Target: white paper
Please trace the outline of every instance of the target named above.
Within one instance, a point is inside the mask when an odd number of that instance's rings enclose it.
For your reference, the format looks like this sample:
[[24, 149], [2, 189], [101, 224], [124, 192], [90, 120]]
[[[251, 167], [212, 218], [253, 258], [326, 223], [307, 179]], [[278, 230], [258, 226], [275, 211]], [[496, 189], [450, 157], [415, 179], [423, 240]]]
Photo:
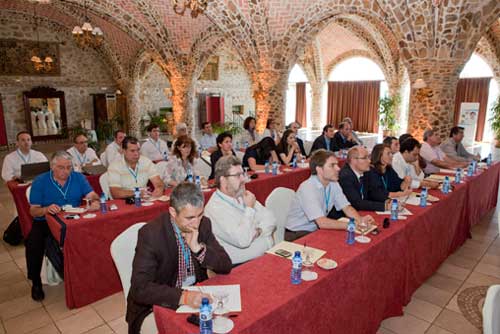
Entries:
[[455, 175], [456, 171], [455, 170], [447, 169], [440, 169], [440, 173], [446, 174], [450, 174]]
[[440, 175], [434, 174], [430, 176], [424, 179], [427, 180], [436, 181], [439, 182], [443, 182], [446, 176], [447, 175]]
[[[420, 205], [420, 197], [412, 196], [410, 196], [406, 202], [407, 205], [411, 205], [418, 206]], [[430, 203], [429, 202], [429, 198], [427, 201], [427, 206], [429, 206], [432, 204]]]
[[[398, 211], [398, 216], [414, 215], [406, 208], [403, 208], [403, 210], [399, 212]], [[386, 211], [380, 212], [382, 211], [376, 211], [376, 214], [381, 215], [391, 215], [391, 213], [390, 211]]]
[[[288, 251], [293, 255], [287, 258], [291, 260], [295, 251], [300, 251], [302, 254], [302, 258], [304, 259], [304, 255], [302, 252], [304, 251], [304, 246], [305, 245], [291, 242], [283, 241], [266, 251], [266, 253], [281, 257], [280, 255], [276, 254], [276, 250], [282, 249]], [[306, 245], [307, 250], [310, 252], [310, 259], [312, 263], [314, 263], [323, 256], [327, 252], [322, 250], [310, 247]]]
[[[224, 285], [202, 286], [195, 286], [183, 287], [183, 290], [196, 291], [212, 295], [217, 291], [223, 290], [229, 292], [228, 301], [224, 305], [224, 309], [228, 310], [228, 312], [241, 312], [241, 301], [240, 284], [234, 285]], [[200, 309], [196, 309], [186, 305], [181, 305], [176, 311], [176, 313], [198, 313]], [[216, 305], [212, 304], [212, 309], [215, 309]], [[213, 301], [215, 302], [215, 298]]]

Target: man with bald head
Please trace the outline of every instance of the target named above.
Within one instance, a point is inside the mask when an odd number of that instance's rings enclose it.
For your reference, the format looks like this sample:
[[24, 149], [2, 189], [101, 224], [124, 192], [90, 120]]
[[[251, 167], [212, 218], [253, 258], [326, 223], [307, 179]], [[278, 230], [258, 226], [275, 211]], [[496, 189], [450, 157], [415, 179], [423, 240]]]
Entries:
[[351, 204], [356, 210], [379, 211], [385, 211], [386, 207], [386, 202], [375, 201], [368, 199], [368, 189], [366, 182], [363, 178], [364, 173], [370, 170], [370, 156], [366, 148], [357, 145], [349, 150], [346, 163], [341, 170], [339, 176], [339, 182], [346, 197]]

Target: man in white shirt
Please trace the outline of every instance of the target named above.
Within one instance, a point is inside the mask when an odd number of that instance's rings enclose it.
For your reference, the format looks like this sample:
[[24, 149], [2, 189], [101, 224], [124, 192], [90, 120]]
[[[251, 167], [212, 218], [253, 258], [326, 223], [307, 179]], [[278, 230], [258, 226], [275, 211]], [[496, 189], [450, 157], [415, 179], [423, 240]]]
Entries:
[[87, 166], [101, 163], [94, 150], [88, 147], [88, 137], [84, 134], [77, 134], [74, 138], [74, 146], [66, 151], [72, 156], [72, 160], [73, 170], [78, 172], [82, 172], [84, 166]]
[[425, 176], [423, 171], [420, 167], [418, 161], [421, 146], [417, 139], [409, 138], [401, 142], [399, 152], [393, 155], [392, 167], [401, 179], [403, 179], [407, 176], [411, 176], [412, 181], [410, 186], [414, 189], [421, 187], [438, 188], [439, 183], [427, 180], [423, 180]]
[[420, 154], [427, 164], [424, 170], [425, 174], [430, 174], [439, 172], [441, 168], [448, 169], [463, 168], [467, 167], [468, 163], [466, 162], [457, 162], [451, 159], [440, 149], [441, 139], [437, 132], [432, 129], [429, 129], [425, 131], [423, 136], [424, 142], [421, 147]]
[[460, 162], [469, 162], [469, 163], [473, 160], [480, 161], [480, 154], [475, 155], [467, 151], [462, 143], [464, 136], [464, 127], [454, 126], [450, 131], [450, 135], [448, 139], [440, 146], [443, 151], [451, 159]]
[[142, 145], [140, 149], [140, 154], [148, 158], [153, 161], [164, 161], [168, 160], [168, 147], [166, 142], [160, 138], [160, 129], [159, 125], [155, 124], [148, 125], [147, 131], [149, 134], [149, 138]]
[[217, 137], [213, 132], [212, 125], [208, 122], [204, 122], [202, 125], [202, 130], [203, 134], [201, 138], [200, 143], [202, 150], [207, 151], [211, 154], [217, 150], [216, 137]]
[[143, 195], [146, 191], [147, 184], [149, 180], [153, 185], [154, 189], [151, 195], [154, 197], [159, 197], [163, 195], [164, 185], [153, 162], [139, 153], [139, 144], [136, 138], [132, 137], [125, 137], [122, 144], [124, 154], [120, 159], [115, 160], [108, 168], [108, 180], [111, 194], [114, 199], [131, 197], [134, 196], [134, 191], [136, 187], [140, 188]]
[[334, 206], [338, 211], [342, 210], [347, 217], [354, 218], [358, 223], [362, 220], [372, 223], [374, 223], [372, 216], [360, 216], [356, 209], [351, 206], [344, 194], [338, 182], [340, 169], [334, 153], [323, 149], [319, 149], [312, 154], [310, 161], [311, 176], [300, 185], [291, 203], [286, 226], [285, 236], [285, 240], [292, 241], [318, 229], [332, 229], [345, 230], [347, 227], [347, 223], [326, 217]]
[[272, 234], [276, 227], [276, 220], [272, 212], [256, 200], [255, 195], [245, 189], [245, 179], [240, 160], [231, 155], [219, 159], [215, 168], [215, 179], [219, 189], [211, 197], [205, 208], [205, 216], [211, 219], [213, 232], [219, 242], [231, 258], [233, 265], [245, 262], [262, 255], [274, 245]]
[[16, 143], [17, 149], [5, 156], [2, 169], [2, 179], [6, 182], [20, 178], [21, 174], [21, 165], [42, 162], [48, 161], [44, 154], [40, 152], [31, 149], [32, 143], [30, 132], [22, 131], [16, 135]]
[[114, 134], [114, 141], [107, 146], [105, 151], [106, 161], [106, 162], [108, 166], [115, 160], [121, 157], [123, 153], [122, 147], [122, 143], [125, 137], [126, 137], [126, 133], [122, 130], [117, 130]]

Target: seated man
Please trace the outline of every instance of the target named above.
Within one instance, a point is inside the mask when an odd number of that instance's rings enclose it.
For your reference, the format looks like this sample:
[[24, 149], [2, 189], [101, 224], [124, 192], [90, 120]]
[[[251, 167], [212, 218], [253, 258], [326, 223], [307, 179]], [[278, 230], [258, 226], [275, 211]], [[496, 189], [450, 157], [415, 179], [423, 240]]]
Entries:
[[231, 258], [233, 265], [245, 262], [262, 255], [273, 246], [273, 239], [272, 234], [276, 227], [276, 220], [272, 212], [256, 201], [255, 195], [245, 189], [245, 179], [240, 159], [231, 155], [218, 159], [215, 170], [215, 178], [218, 189], [212, 196], [207, 204], [205, 214], [211, 220], [214, 234]]
[[160, 129], [159, 125], [155, 124], [151, 124], [147, 127], [147, 131], [150, 137], [142, 145], [140, 149], [140, 154], [144, 156], [153, 161], [157, 161], [168, 160], [168, 152], [169, 150], [166, 142], [160, 138]]
[[300, 185], [291, 203], [288, 215], [285, 234], [285, 240], [292, 241], [318, 229], [338, 229], [345, 230], [348, 224], [326, 217], [334, 206], [336, 210], [342, 210], [347, 217], [355, 218], [356, 221], [365, 220], [371, 223], [375, 222], [371, 216], [361, 217], [355, 209], [350, 204], [347, 200], [338, 183], [339, 169], [337, 160], [332, 152], [320, 149], [312, 154], [310, 161], [311, 176]]
[[66, 151], [72, 156], [73, 169], [78, 172], [82, 171], [84, 166], [88, 166], [95, 163], [100, 165], [100, 161], [93, 149], [88, 147], [88, 137], [84, 134], [81, 133], [74, 136], [74, 146]]
[[307, 155], [305, 151], [303, 140], [298, 137], [298, 130], [299, 130], [301, 126], [300, 123], [296, 122], [293, 122], [288, 125], [287, 129], [293, 130], [296, 136], [296, 141], [299, 146], [301, 153], [303, 157], [306, 157]]
[[450, 131], [450, 135], [448, 139], [440, 146], [441, 150], [451, 159], [458, 162], [467, 162], [469, 163], [473, 160], [480, 161], [480, 154], [475, 155], [468, 152], [465, 148], [462, 142], [464, 135], [464, 127], [454, 126]]
[[108, 166], [115, 160], [121, 157], [123, 153], [122, 148], [122, 144], [123, 140], [126, 136], [125, 132], [122, 130], [117, 130], [114, 134], [114, 141], [107, 146], [105, 150], [106, 161], [105, 162], [103, 161], [104, 164]]
[[217, 136], [213, 133], [212, 125], [208, 122], [203, 122], [202, 126], [202, 130], [203, 134], [200, 143], [202, 150], [207, 151], [211, 154], [217, 150], [217, 145], [216, 140]]
[[328, 124], [328, 125], [324, 126], [323, 129], [322, 135], [318, 136], [314, 141], [312, 146], [311, 149], [310, 156], [315, 151], [319, 149], [325, 149], [325, 150], [334, 152], [339, 150], [333, 138], [334, 136], [334, 130], [333, 126]]
[[231, 272], [231, 260], [212, 233], [211, 221], [203, 216], [204, 197], [200, 190], [193, 183], [180, 183], [171, 194], [169, 211], [144, 226], [139, 230], [135, 256], [133, 262], [130, 290], [127, 299], [127, 307], [126, 318], [129, 328], [129, 333], [136, 334], [140, 333], [144, 320], [152, 311], [152, 305], [158, 305], [176, 310], [181, 305], [187, 305], [199, 309], [203, 296], [211, 299], [209, 295], [196, 291], [190, 291], [181, 289], [207, 279], [207, 268], [222, 275]]
[[363, 141], [359, 138], [357, 134], [354, 130], [353, 123], [352, 119], [349, 117], [345, 117], [342, 122], [345, 123], [349, 123], [351, 127], [351, 133], [354, 140], [359, 145], [363, 145]]
[[36, 177], [32, 185], [30, 195], [30, 213], [34, 218], [32, 228], [25, 242], [26, 252], [26, 260], [28, 272], [28, 279], [32, 280], [32, 299], [38, 301], [44, 300], [44, 294], [40, 275], [45, 249], [46, 240], [50, 235], [50, 231], [45, 218], [45, 214], [55, 214], [61, 211], [64, 205], [70, 205], [74, 207], [80, 206], [84, 197], [92, 199], [91, 210], [99, 210], [99, 198], [92, 188], [83, 174], [72, 171], [72, 156], [64, 151], [57, 151], [52, 157], [50, 162], [51, 170]]
[[424, 142], [421, 147], [420, 154], [424, 159], [426, 163], [426, 166], [423, 173], [430, 174], [439, 172], [441, 168], [447, 169], [464, 168], [468, 166], [468, 162], [461, 162], [455, 161], [449, 158], [440, 148], [441, 139], [438, 133], [432, 129], [429, 129], [425, 131], [423, 136]]
[[139, 145], [137, 139], [130, 136], [124, 138], [122, 145], [123, 153], [123, 157], [111, 163], [108, 169], [108, 180], [111, 194], [114, 199], [131, 197], [134, 196], [134, 191], [136, 187], [141, 188], [141, 192], [145, 192], [149, 180], [153, 184], [154, 188], [151, 196], [156, 197], [163, 195], [164, 189], [164, 185], [153, 162], [139, 153]]
[[338, 149], [348, 149], [356, 145], [357, 145], [357, 143], [354, 139], [352, 135], [352, 128], [351, 124], [346, 122], [343, 122], [339, 124], [339, 129], [335, 134], [333, 138], [335, 145]]
[[388, 136], [384, 138], [383, 143], [385, 145], [389, 147], [390, 147], [392, 154], [394, 155], [398, 153], [400, 149], [400, 142], [398, 139], [398, 138], [392, 136]]
[[411, 188], [415, 189], [421, 187], [426, 187], [434, 189], [438, 188], [439, 183], [434, 181], [424, 180], [424, 173], [419, 164], [418, 160], [421, 144], [415, 139], [411, 137], [402, 142], [400, 145], [400, 151], [393, 156], [392, 167], [402, 180], [405, 176], [410, 176], [412, 180], [411, 183]]
[[342, 168], [339, 175], [339, 182], [344, 193], [347, 199], [356, 210], [377, 211], [384, 211], [387, 207], [384, 201], [377, 201], [368, 199], [368, 188], [365, 183], [364, 173], [370, 171], [370, 156], [366, 148], [357, 146], [359, 147], [354, 147], [349, 150], [346, 163]]
[[2, 168], [2, 177], [5, 182], [18, 179], [21, 177], [21, 165], [48, 161], [43, 153], [31, 149], [32, 144], [31, 135], [26, 131], [22, 131], [16, 134], [16, 144], [17, 148], [16, 151], [12, 152], [5, 156]]

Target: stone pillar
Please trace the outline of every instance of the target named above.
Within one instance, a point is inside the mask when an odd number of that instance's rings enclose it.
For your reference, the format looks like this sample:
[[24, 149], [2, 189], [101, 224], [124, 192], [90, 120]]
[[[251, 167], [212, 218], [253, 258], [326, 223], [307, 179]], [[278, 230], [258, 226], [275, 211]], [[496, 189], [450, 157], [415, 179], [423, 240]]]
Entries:
[[[170, 78], [170, 82], [172, 91], [172, 99], [173, 113], [174, 123], [176, 124], [181, 122], [185, 122], [190, 129], [193, 125], [194, 103], [194, 82], [190, 80], [190, 76], [186, 77], [178, 75], [174, 75]], [[175, 127], [174, 129], [173, 129], [175, 134]]]
[[278, 72], [269, 71], [265, 72], [260, 72], [255, 80], [253, 80], [255, 105], [256, 105], [256, 128], [259, 133], [263, 133], [268, 118], [274, 118], [277, 129], [282, 129], [284, 128], [285, 103], [288, 77], [287, 74]]
[[417, 79], [424, 79], [428, 87], [418, 90], [412, 87], [410, 95], [410, 106], [408, 132], [413, 134], [417, 139], [421, 140], [425, 130], [429, 128], [435, 129], [443, 138], [447, 136], [450, 129], [454, 123], [454, 110], [456, 89], [459, 78], [460, 64], [460, 60], [451, 60], [433, 59], [423, 60], [419, 59], [409, 66], [409, 75], [412, 86]]
[[128, 134], [136, 137], [137, 138], [141, 138], [141, 132], [140, 123], [141, 119], [140, 106], [140, 90], [141, 86], [140, 81], [137, 77], [134, 81], [126, 86], [119, 86], [124, 88], [122, 90], [126, 95], [127, 99], [128, 119]]
[[311, 120], [312, 124], [308, 124], [312, 130], [318, 130], [322, 128], [321, 113], [322, 109], [323, 91], [323, 87], [324, 83], [319, 81], [310, 82], [312, 92], [311, 111]]

